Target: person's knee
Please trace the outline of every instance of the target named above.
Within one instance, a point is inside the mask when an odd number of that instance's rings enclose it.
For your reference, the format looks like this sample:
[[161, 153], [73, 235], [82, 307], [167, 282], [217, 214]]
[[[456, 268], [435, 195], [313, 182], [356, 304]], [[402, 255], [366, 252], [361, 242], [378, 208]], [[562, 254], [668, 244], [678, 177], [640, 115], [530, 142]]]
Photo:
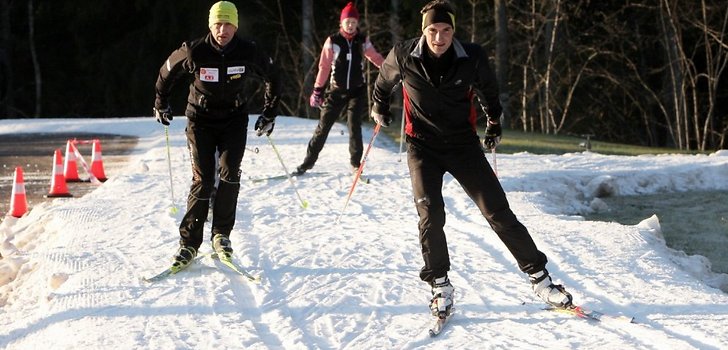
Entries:
[[242, 172], [239, 168], [237, 171], [233, 172], [226, 172], [220, 176], [220, 181], [232, 184], [239, 184], [240, 182], [241, 174]]
[[214, 180], [205, 180], [197, 178], [193, 180], [191, 188], [190, 195], [200, 199], [208, 199], [211, 197], [214, 187]]
[[444, 206], [440, 203], [434, 203], [429, 197], [425, 196], [425, 197], [415, 199], [415, 203], [420, 217], [419, 226], [421, 231], [430, 229], [431, 228], [439, 228], [444, 227], [445, 221], [445, 217]]

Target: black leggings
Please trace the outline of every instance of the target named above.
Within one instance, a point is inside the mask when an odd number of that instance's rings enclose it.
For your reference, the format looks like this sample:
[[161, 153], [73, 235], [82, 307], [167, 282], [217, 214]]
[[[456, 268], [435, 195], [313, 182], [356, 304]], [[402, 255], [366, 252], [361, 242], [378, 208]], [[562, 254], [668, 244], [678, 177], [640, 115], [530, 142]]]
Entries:
[[346, 109], [346, 115], [349, 132], [349, 143], [350, 165], [354, 167], [359, 167], [363, 152], [362, 135], [361, 125], [367, 111], [367, 104], [366, 87], [360, 87], [349, 91], [339, 89], [335, 89], [327, 92], [325, 101], [322, 107], [319, 123], [315, 130], [313, 135], [308, 144], [306, 156], [301, 166], [303, 169], [309, 169], [313, 167], [318, 158], [319, 154], [323, 148], [331, 128], [344, 109]]
[[[224, 234], [228, 237], [234, 225], [240, 182], [241, 171], [240, 167], [246, 146], [248, 117], [246, 116], [231, 118], [226, 124], [210, 126], [188, 121], [186, 132], [192, 167], [193, 178], [187, 202], [187, 210], [180, 225], [181, 244], [198, 248], [202, 244], [204, 224], [207, 218], [212, 195], [215, 191], [212, 224], [212, 234]], [[219, 171], [219, 182], [215, 190], [216, 177]]]
[[410, 142], [408, 146], [408, 161], [415, 204], [419, 217], [419, 235], [424, 263], [420, 276], [422, 280], [429, 282], [446, 275], [450, 268], [450, 263], [445, 232], [443, 228], [445, 224], [445, 211], [442, 193], [443, 177], [446, 172], [450, 173], [460, 184], [464, 190], [477, 206], [492, 228], [514, 257], [523, 272], [534, 273], [544, 269], [547, 261], [546, 256], [538, 250], [527, 229], [518, 220], [510, 208], [504, 191], [478, 144], [467, 145], [434, 150], [414, 145]]

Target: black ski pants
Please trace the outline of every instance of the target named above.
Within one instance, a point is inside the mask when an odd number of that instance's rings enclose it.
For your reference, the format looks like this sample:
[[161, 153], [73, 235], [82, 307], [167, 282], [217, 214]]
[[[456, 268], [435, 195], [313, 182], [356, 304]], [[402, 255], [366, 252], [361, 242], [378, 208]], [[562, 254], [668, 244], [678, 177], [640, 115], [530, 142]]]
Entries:
[[425, 261], [420, 273], [421, 280], [431, 283], [437, 278], [446, 276], [450, 268], [450, 262], [445, 232], [443, 228], [445, 224], [445, 211], [442, 193], [443, 177], [446, 172], [450, 173], [460, 184], [468, 196], [472, 199], [497, 235], [514, 257], [521, 271], [528, 273], [534, 273], [544, 269], [547, 262], [546, 256], [538, 250], [525, 226], [520, 223], [510, 208], [503, 189], [484, 155], [478, 143], [464, 146], [450, 147], [435, 150], [408, 142], [408, 161], [415, 204], [419, 217], [418, 225], [422, 256]]
[[349, 143], [350, 163], [352, 167], [359, 167], [363, 152], [362, 133], [361, 125], [367, 111], [367, 105], [366, 86], [362, 86], [351, 90], [339, 89], [331, 89], [326, 93], [326, 97], [322, 106], [319, 122], [312, 137], [308, 143], [307, 152], [303, 162], [300, 167], [307, 170], [313, 168], [326, 141], [330, 131], [333, 125], [339, 117], [345, 108], [349, 135]]
[[[247, 132], [248, 118], [247, 114], [212, 124], [204, 124], [188, 120], [186, 133], [192, 166], [193, 178], [187, 202], [187, 209], [179, 228], [181, 237], [180, 244], [199, 248], [203, 241], [203, 231], [210, 207], [211, 195], [215, 192], [212, 214], [212, 235], [221, 234], [228, 236], [232, 230], [235, 220], [241, 173], [240, 165], [243, 157], [247, 140]], [[219, 171], [219, 181], [215, 190], [216, 177]]]

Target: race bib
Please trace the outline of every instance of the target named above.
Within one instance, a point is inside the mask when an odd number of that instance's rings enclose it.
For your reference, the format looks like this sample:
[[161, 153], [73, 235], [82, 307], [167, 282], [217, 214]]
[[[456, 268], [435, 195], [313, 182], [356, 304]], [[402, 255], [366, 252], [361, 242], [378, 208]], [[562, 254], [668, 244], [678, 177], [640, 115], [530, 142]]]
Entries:
[[201, 81], [210, 82], [218, 82], [219, 80], [219, 69], [217, 68], [200, 68], [200, 79]]

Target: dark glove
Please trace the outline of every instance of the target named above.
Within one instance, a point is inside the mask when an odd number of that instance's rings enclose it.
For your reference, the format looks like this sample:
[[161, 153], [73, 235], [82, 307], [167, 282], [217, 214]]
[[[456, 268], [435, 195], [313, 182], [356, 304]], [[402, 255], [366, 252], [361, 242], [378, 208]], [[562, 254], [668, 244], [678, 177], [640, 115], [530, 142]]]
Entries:
[[483, 140], [483, 147], [488, 150], [494, 149], [500, 142], [501, 137], [502, 133], [502, 129], [500, 123], [491, 121], [488, 121]]
[[391, 113], [389, 113], [381, 114], [372, 110], [371, 114], [371, 118], [378, 124], [379, 124], [384, 127], [388, 127], [391, 123], [393, 119]]
[[324, 101], [323, 96], [324, 89], [321, 87], [315, 87], [313, 90], [312, 94], [311, 94], [309, 102], [311, 107], [316, 108], [320, 108]]
[[257, 120], [255, 124], [255, 128], [258, 138], [264, 134], [268, 136], [272, 133], [275, 123], [275, 117], [268, 117], [261, 115]]
[[156, 118], [157, 122], [158, 122], [166, 126], [170, 125], [170, 121], [173, 120], [172, 110], [169, 106], [165, 107], [167, 108], [161, 109], [155, 107], [153, 108], [153, 112]]

